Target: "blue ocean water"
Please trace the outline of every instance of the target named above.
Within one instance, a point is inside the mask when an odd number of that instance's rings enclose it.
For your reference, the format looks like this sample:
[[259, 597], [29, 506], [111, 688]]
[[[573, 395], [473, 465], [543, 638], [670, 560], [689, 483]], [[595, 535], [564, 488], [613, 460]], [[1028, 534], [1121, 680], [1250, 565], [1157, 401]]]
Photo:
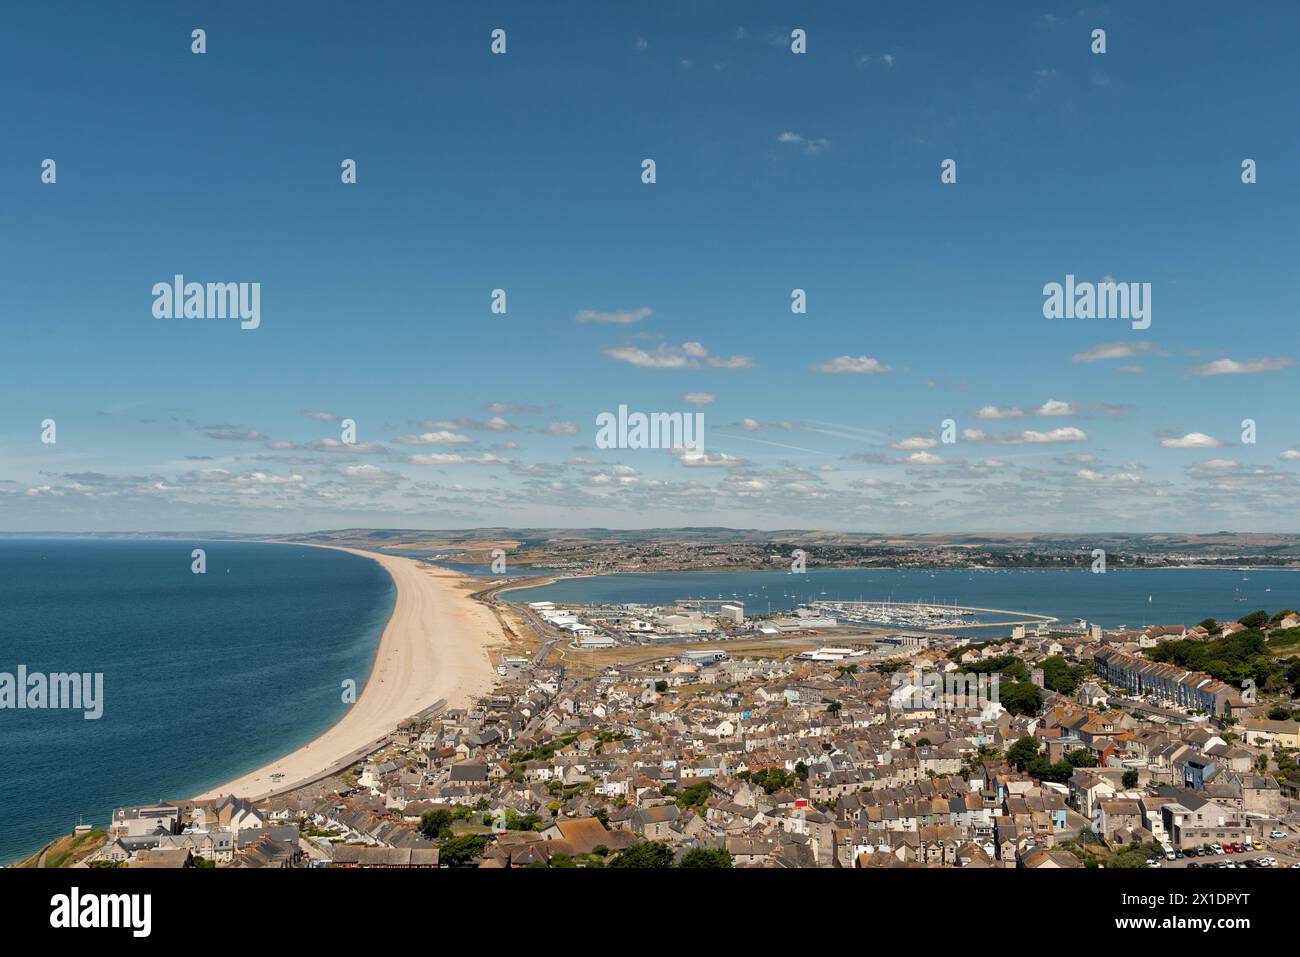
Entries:
[[[72, 828], [83, 814], [87, 823], [106, 824], [114, 805], [188, 797], [255, 768], [309, 741], [343, 716], [341, 682], [350, 678], [363, 685], [395, 598], [393, 581], [376, 562], [340, 551], [291, 545], [212, 541], [50, 541], [0, 540], [0, 672], [14, 673], [21, 663], [31, 672], [103, 672], [105, 709], [100, 720], [85, 720], [79, 711], [0, 710], [0, 862], [11, 862]], [[191, 573], [191, 549], [207, 550], [207, 574]]]
[[[1080, 617], [1110, 628], [1123, 624], [1134, 627], [1156, 624], [1194, 624], [1206, 618], [1235, 619], [1254, 609], [1300, 608], [1300, 569], [1237, 570], [1225, 568], [1110, 570], [1102, 575], [1086, 570], [1011, 570], [811, 569], [802, 575], [776, 571], [631, 574], [565, 579], [550, 585], [506, 592], [501, 598], [515, 602], [549, 600], [561, 603], [623, 603], [663, 604], [685, 598], [733, 598], [744, 602], [750, 614], [789, 609], [812, 600], [861, 600], [928, 601], [1056, 616], [1067, 624]], [[993, 630], [978, 633], [994, 637]]]

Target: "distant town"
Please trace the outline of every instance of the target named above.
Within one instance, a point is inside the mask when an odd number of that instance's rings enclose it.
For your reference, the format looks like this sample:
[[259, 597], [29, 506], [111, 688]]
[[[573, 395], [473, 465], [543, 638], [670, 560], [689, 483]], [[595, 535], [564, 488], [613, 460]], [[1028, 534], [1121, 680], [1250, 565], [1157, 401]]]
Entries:
[[510, 566], [550, 571], [595, 573], [789, 568], [794, 550], [802, 551], [806, 568], [1089, 568], [1097, 549], [1104, 550], [1112, 568], [1207, 567], [1300, 567], [1300, 536], [1262, 533], [1174, 534], [1109, 533], [1092, 535], [927, 534], [882, 535], [801, 530], [768, 531], [720, 528], [649, 529], [633, 531], [601, 529], [483, 529], [460, 531], [344, 530], [296, 536], [293, 540], [389, 549], [421, 549], [437, 552], [449, 560], [489, 565], [495, 550], [503, 551]]

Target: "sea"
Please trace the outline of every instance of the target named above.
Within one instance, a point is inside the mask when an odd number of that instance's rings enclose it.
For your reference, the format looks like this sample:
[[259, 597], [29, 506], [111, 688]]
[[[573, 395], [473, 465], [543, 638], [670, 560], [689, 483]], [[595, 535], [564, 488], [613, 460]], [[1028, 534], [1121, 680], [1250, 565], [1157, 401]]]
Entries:
[[[377, 563], [345, 552], [293, 545], [216, 541], [60, 540], [0, 540], [0, 671], [103, 673], [103, 715], [94, 721], [73, 710], [0, 710], [0, 863], [10, 864], [83, 822], [106, 827], [114, 806], [190, 797], [267, 763], [313, 739], [344, 715], [343, 682], [350, 679], [362, 688], [396, 597], [392, 579]], [[192, 572], [194, 548], [206, 552], [206, 574]]]
[[[1207, 618], [1235, 619], [1255, 609], [1300, 608], [1300, 569], [1237, 569], [1221, 567], [1092, 571], [1051, 569], [812, 569], [800, 574], [779, 571], [693, 572], [612, 575], [561, 579], [553, 584], [504, 592], [501, 599], [517, 602], [550, 600], [560, 604], [623, 604], [666, 605], [680, 599], [724, 599], [743, 602], [749, 615], [785, 611], [818, 599], [940, 603], [1052, 616], [1069, 625], [1079, 618], [1112, 629], [1124, 624], [1133, 629], [1155, 624], [1195, 624]], [[988, 638], [1005, 636], [994, 629], [981, 629], [970, 634]]]

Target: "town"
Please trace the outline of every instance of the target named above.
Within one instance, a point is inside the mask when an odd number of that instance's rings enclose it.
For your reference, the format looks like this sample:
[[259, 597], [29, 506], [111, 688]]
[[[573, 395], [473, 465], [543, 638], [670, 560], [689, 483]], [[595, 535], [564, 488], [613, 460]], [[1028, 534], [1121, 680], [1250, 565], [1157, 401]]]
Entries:
[[[1117, 631], [1040, 622], [985, 642], [949, 635], [876, 635], [803, 651], [778, 643], [765, 653], [651, 648], [651, 658], [633, 663], [589, 663], [582, 654], [511, 656], [495, 689], [470, 709], [441, 711], [401, 724], [377, 750], [343, 771], [295, 791], [257, 801], [238, 796], [119, 807], [105, 830], [82, 824], [68, 841], [81, 844], [77, 867], [369, 868], [530, 867], [982, 868], [1199, 867], [1300, 868], [1300, 703], [1297, 699], [1300, 614], [1259, 611], [1239, 620]], [[1245, 661], [1264, 679], [1229, 682], [1185, 665], [1210, 655], [1220, 670]], [[542, 608], [552, 624], [569, 625], [563, 609]], [[743, 610], [722, 606], [713, 614], [743, 621]], [[980, 695], [951, 693], [965, 679]]]

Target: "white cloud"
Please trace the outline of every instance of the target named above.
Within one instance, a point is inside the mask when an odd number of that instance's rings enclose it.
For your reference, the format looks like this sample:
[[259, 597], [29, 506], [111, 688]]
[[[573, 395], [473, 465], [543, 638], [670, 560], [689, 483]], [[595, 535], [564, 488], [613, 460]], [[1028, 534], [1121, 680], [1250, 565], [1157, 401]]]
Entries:
[[824, 373], [837, 374], [847, 373], [854, 374], [870, 374], [883, 373], [891, 371], [889, 366], [883, 364], [875, 358], [864, 356], [853, 357], [846, 355], [841, 355], [819, 365], [818, 370]]
[[499, 416], [494, 416], [485, 421], [465, 417], [461, 417], [453, 420], [431, 420], [421, 423], [426, 428], [432, 428], [450, 430], [468, 430], [502, 432], [514, 431], [516, 427], [507, 420]]
[[637, 322], [652, 315], [652, 310], [648, 307], [642, 307], [632, 310], [607, 312], [589, 309], [580, 310], [575, 317], [579, 322], [589, 322], [619, 324], [629, 324]]
[[816, 155], [825, 151], [831, 147], [831, 140], [823, 138], [806, 138], [800, 134], [789, 131], [780, 133], [776, 138], [778, 143], [802, 146], [804, 152], [810, 155]]
[[975, 414], [977, 418], [985, 420], [995, 420], [1019, 417], [1025, 415], [1024, 410], [1016, 407], [1000, 407], [993, 405], [987, 405], [977, 410]]
[[1079, 470], [1077, 474], [1079, 478], [1091, 483], [1108, 484], [1136, 484], [1142, 481], [1141, 476], [1128, 472], [1119, 472], [1108, 475], [1091, 469], [1084, 468]]
[[1049, 399], [1035, 411], [1038, 416], [1075, 416], [1079, 414], [1077, 406], [1073, 403]]
[[485, 453], [475, 456], [469, 456], [456, 453], [429, 453], [409, 456], [406, 460], [414, 464], [427, 465], [465, 464], [492, 465], [508, 465], [509, 461], [490, 453]]
[[1074, 427], [1064, 427], [1047, 431], [1027, 430], [1017, 433], [987, 433], [977, 429], [963, 429], [962, 437], [964, 441], [999, 444], [1048, 444], [1065, 442], [1086, 441], [1088, 437], [1082, 430]]
[[914, 435], [891, 444], [890, 447], [899, 450], [928, 449], [936, 447], [938, 444], [937, 440], [932, 437], [921, 435]]
[[1141, 354], [1157, 352], [1157, 347], [1153, 344], [1148, 342], [1118, 343], [1100, 344], [1090, 349], [1072, 356], [1072, 360], [1076, 362], [1092, 362], [1136, 357]]
[[735, 468], [747, 464], [745, 460], [724, 452], [710, 453], [694, 450], [683, 449], [675, 452], [680, 463], [685, 466], [696, 468]]
[[1195, 432], [1190, 432], [1180, 436], [1172, 436], [1162, 439], [1160, 443], [1163, 448], [1193, 449], [1212, 448], [1220, 448], [1225, 444], [1213, 437], [1203, 433]]
[[689, 392], [682, 396], [682, 400], [693, 405], [710, 405], [716, 401], [716, 397], [714, 394], [705, 392]]
[[554, 420], [548, 424], [545, 430], [547, 434], [558, 435], [576, 434], [579, 430], [577, 423], [567, 420]]
[[1268, 357], [1241, 362], [1230, 359], [1220, 359], [1206, 364], [1193, 366], [1188, 370], [1191, 375], [1205, 377], [1229, 374], [1255, 374], [1281, 370], [1294, 365], [1295, 359], [1288, 357]]
[[424, 432], [416, 435], [400, 436], [393, 440], [396, 444], [407, 445], [460, 445], [473, 443], [473, 439], [462, 434], [444, 430]]
[[748, 368], [754, 366], [751, 358], [741, 355], [726, 357], [712, 356], [704, 346], [698, 342], [690, 341], [678, 346], [661, 345], [652, 353], [633, 346], [611, 348], [604, 351], [612, 358], [642, 368], [671, 369], [708, 367], [715, 368]]

